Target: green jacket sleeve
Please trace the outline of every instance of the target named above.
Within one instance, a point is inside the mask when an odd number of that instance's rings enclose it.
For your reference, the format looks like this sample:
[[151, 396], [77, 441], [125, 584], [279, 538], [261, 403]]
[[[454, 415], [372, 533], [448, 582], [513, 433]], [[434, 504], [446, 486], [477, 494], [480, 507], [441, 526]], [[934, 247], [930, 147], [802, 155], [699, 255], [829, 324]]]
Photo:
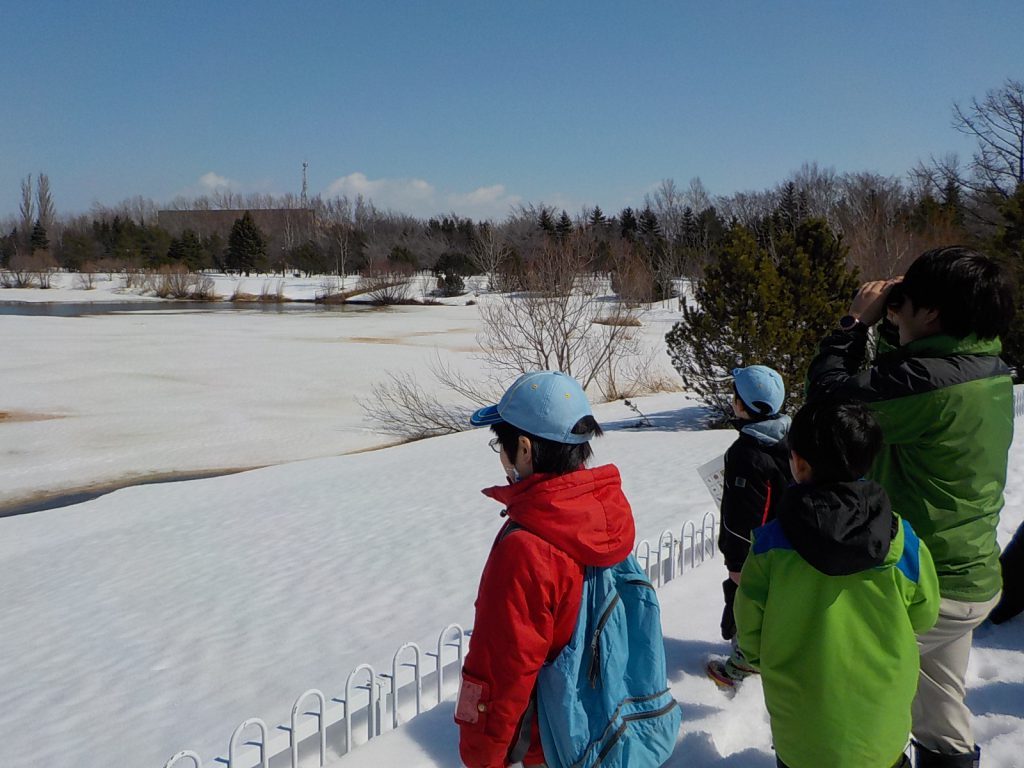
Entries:
[[764, 557], [751, 554], [744, 563], [734, 604], [734, 614], [737, 626], [737, 643], [747, 662], [754, 667], [760, 667], [761, 641], [763, 620], [768, 591], [768, 575], [764, 567]]
[[919, 576], [913, 596], [907, 610], [915, 634], [921, 634], [931, 629], [937, 621], [940, 603], [940, 597], [938, 579], [931, 554], [924, 542], [919, 541]]

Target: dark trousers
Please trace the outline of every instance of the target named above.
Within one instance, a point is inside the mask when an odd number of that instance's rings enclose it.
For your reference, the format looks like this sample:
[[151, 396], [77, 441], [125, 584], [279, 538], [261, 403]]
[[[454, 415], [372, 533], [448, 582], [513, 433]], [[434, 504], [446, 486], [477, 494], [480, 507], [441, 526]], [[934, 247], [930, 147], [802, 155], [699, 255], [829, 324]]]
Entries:
[[736, 625], [734, 617], [733, 607], [734, 601], [738, 586], [732, 579], [726, 579], [722, 584], [725, 603], [721, 621], [721, 631], [723, 639], [730, 640], [736, 635]]
[[1000, 560], [1003, 578], [1003, 587], [1001, 600], [993, 610], [989, 618], [995, 625], [1009, 620], [1024, 611], [1024, 523], [1016, 531], [1013, 538], [1001, 555]]

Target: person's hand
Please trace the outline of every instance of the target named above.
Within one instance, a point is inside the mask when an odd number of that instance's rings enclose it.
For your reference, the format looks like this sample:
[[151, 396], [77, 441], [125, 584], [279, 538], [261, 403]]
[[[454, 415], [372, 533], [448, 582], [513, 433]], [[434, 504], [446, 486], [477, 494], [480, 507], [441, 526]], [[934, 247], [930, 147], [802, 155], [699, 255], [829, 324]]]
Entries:
[[901, 281], [901, 277], [896, 279], [872, 281], [863, 284], [851, 303], [849, 314], [865, 325], [871, 326], [878, 322], [885, 315], [887, 298], [892, 287]]

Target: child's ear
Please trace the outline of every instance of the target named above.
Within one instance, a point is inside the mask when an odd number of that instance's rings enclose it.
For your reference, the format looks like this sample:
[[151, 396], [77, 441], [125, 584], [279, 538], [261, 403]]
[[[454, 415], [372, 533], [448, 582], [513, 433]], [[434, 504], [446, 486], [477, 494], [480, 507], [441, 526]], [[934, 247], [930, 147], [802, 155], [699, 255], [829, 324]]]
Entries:
[[520, 435], [518, 439], [518, 445], [517, 450], [518, 456], [524, 460], [527, 466], [532, 466], [532, 443], [526, 436]]
[[795, 451], [790, 450], [790, 467], [794, 480], [799, 483], [808, 482], [813, 478], [813, 472], [811, 466], [808, 462]]

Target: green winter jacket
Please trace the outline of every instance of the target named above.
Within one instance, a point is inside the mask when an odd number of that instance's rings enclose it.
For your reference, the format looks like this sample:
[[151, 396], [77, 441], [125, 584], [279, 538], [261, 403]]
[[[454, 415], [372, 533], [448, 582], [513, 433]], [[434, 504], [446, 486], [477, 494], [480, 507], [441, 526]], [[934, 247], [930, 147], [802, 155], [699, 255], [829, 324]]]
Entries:
[[755, 531], [751, 553], [744, 565], [735, 604], [739, 647], [749, 662], [760, 669], [776, 753], [791, 768], [890, 768], [903, 752], [911, 727], [911, 704], [917, 689], [919, 658], [915, 635], [934, 626], [940, 602], [937, 579], [929, 552], [908, 523], [893, 514], [883, 490], [871, 481], [818, 486], [798, 484], [786, 492], [777, 519]]
[[886, 489], [896, 510], [911, 523], [928, 546], [935, 561], [943, 597], [966, 602], [985, 602], [997, 594], [1001, 586], [996, 530], [1006, 480], [1007, 454], [1013, 436], [1013, 392], [1009, 370], [999, 357], [1001, 346], [999, 339], [981, 340], [972, 335], [960, 340], [943, 334], [920, 339], [898, 349], [879, 355], [869, 369], [861, 372], [867, 339], [866, 329], [836, 332], [824, 340], [808, 372], [808, 399], [832, 395], [866, 400], [879, 417], [886, 443], [869, 475]]

